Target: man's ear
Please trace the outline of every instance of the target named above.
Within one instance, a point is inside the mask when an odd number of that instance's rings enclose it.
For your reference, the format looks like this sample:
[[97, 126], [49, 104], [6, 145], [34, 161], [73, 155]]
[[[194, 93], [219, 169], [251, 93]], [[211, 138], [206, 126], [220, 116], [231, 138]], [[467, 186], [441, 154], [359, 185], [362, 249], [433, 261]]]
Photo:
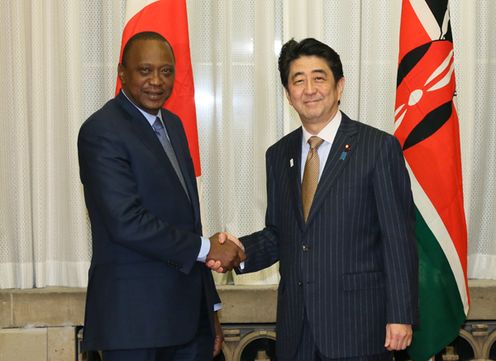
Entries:
[[339, 79], [336, 85], [338, 92], [338, 100], [340, 100], [342, 96], [343, 90], [344, 92], [345, 78], [343, 77]]
[[124, 68], [124, 64], [123, 66], [120, 62], [118, 65], [118, 75], [121, 82], [121, 84], [125, 84], [126, 80]]

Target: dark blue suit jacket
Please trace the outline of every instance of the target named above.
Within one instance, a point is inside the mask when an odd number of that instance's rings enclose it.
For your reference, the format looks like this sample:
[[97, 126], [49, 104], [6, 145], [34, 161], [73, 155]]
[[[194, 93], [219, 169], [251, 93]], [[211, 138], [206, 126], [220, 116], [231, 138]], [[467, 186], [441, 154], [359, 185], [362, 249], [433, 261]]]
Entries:
[[200, 249], [202, 232], [195, 175], [186, 137], [179, 117], [162, 109], [163, 118], [189, 192], [190, 202], [171, 164], [153, 130], [145, 118], [122, 93], [91, 116], [81, 127], [78, 142], [80, 173], [92, 229], [93, 253], [88, 283], [83, 349], [88, 350], [149, 348], [183, 344], [193, 339], [198, 327], [201, 307], [206, 307], [213, 316], [213, 304], [219, 302], [211, 273], [203, 264], [196, 261]]
[[302, 133], [301, 127], [289, 134], [268, 149], [266, 156], [268, 203], [265, 229], [241, 239], [245, 246], [247, 258], [243, 272], [252, 272], [266, 267], [279, 260], [281, 279], [278, 292], [277, 331], [277, 352], [279, 357], [290, 360], [298, 348], [305, 312], [317, 346], [321, 353], [330, 358], [339, 358], [384, 353], [385, 327], [387, 323], [415, 324], [417, 320], [417, 256], [414, 232], [415, 218], [409, 178], [399, 143], [393, 136], [350, 119], [344, 114], [320, 180], [307, 223], [304, 223], [301, 196], [301, 155]]

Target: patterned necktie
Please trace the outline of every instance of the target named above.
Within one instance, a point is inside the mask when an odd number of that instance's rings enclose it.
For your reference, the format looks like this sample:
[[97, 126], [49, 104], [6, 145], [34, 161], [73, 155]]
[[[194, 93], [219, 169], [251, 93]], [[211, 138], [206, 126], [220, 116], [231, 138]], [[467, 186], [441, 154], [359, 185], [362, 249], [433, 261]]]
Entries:
[[319, 175], [319, 171], [320, 163], [319, 156], [317, 151], [319, 146], [323, 143], [323, 139], [316, 136], [309, 137], [308, 143], [310, 144], [310, 149], [308, 153], [305, 165], [302, 183], [302, 195], [304, 218], [306, 223], [309, 214], [314, 197], [317, 187]]
[[166, 131], [159, 117], [157, 117], [152, 127], [173, 167], [189, 200], [189, 196], [184, 179], [184, 178], [180, 169], [176, 155], [172, 146], [170, 140], [166, 134]]

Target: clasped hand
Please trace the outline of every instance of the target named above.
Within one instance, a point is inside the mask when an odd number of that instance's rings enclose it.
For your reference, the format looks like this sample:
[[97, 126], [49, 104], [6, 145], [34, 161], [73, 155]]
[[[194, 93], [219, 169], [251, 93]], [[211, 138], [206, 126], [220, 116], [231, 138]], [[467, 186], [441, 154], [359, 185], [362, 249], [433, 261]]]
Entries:
[[206, 259], [206, 266], [219, 273], [224, 273], [231, 270], [235, 267], [239, 267], [240, 263], [246, 259], [243, 246], [239, 239], [232, 235], [226, 232], [219, 232], [210, 237], [210, 250]]

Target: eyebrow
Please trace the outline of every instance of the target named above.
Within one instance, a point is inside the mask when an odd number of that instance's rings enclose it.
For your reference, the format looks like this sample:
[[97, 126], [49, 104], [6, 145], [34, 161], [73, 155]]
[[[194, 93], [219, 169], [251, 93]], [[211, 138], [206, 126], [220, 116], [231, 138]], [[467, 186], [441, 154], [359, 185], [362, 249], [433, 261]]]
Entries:
[[[154, 67], [155, 65], [155, 64], [147, 62], [142, 62], [144, 63], [138, 63], [137, 66], [140, 67], [146, 66], [150, 67]], [[165, 67], [169, 67], [173, 68], [175, 67], [174, 64], [166, 63], [161, 64], [157, 65], [157, 67], [161, 68]]]
[[[322, 74], [327, 75], [327, 73], [324, 69], [318, 68], [317, 69], [313, 69], [311, 72], [311, 74]], [[302, 72], [296, 72], [296, 73], [292, 75], [291, 79], [293, 79], [297, 77], [297, 76], [304, 75], [304, 73]]]

